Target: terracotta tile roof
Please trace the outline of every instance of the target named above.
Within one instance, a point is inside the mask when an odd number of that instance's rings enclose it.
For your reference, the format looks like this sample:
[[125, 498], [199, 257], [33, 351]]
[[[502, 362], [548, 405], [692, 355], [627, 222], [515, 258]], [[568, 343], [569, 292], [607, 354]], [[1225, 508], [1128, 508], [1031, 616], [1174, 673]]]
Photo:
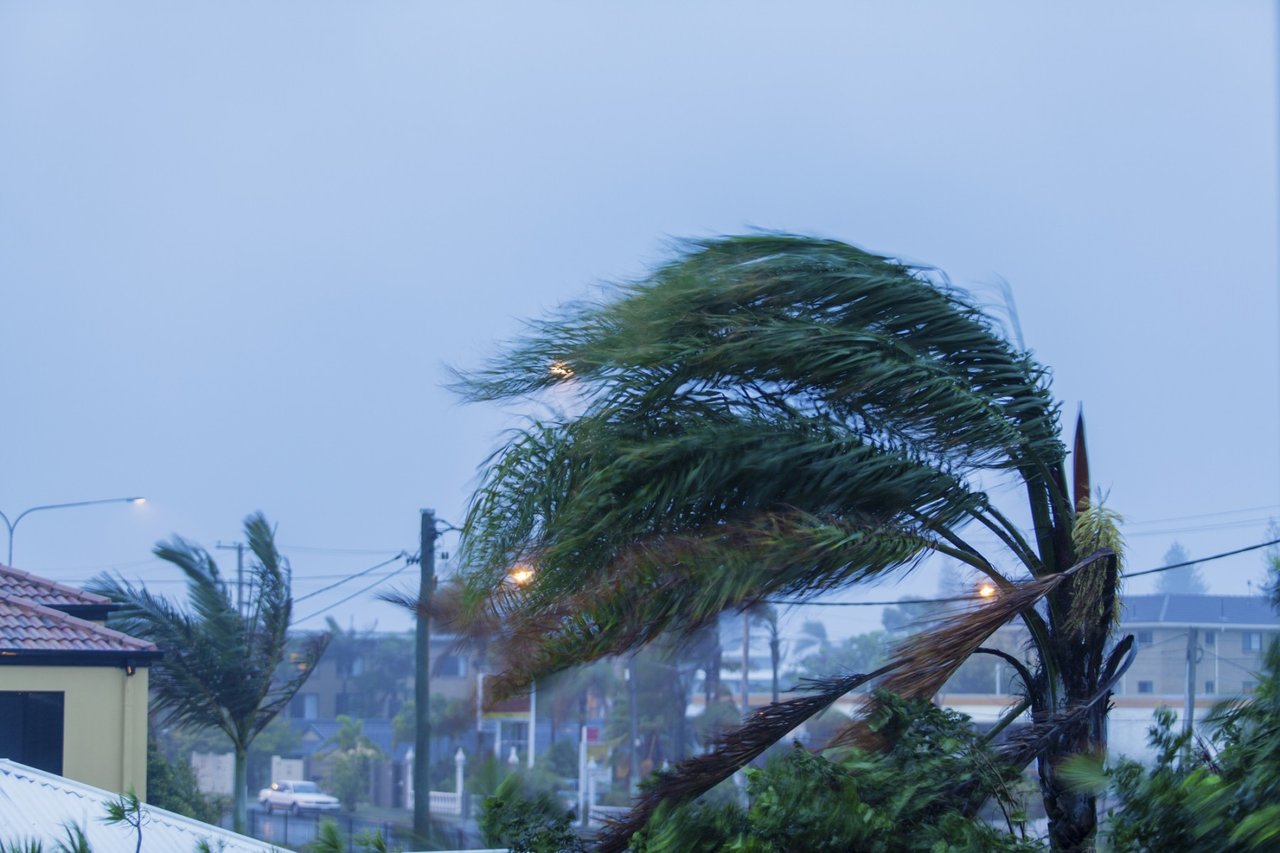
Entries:
[[74, 653], [97, 652], [154, 654], [157, 650], [153, 644], [22, 598], [0, 596], [0, 656], [34, 652], [65, 652]]
[[110, 599], [49, 580], [0, 564], [0, 596], [26, 599], [43, 605], [56, 607], [65, 606], [102, 607], [111, 605]]

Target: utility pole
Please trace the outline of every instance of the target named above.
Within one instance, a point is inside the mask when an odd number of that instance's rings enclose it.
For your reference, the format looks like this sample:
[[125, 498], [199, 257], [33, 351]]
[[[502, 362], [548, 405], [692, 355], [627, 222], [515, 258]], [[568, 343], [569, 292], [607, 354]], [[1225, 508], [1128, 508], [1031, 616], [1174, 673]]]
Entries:
[[238, 542], [231, 544], [225, 544], [218, 542], [215, 547], [220, 550], [235, 550], [237, 554], [237, 585], [236, 602], [237, 612], [243, 616], [243, 602], [244, 598], [243, 591], [244, 580], [243, 561], [244, 542]]
[[[1186, 693], [1183, 726], [1183, 733], [1189, 737], [1193, 733], [1196, 684], [1196, 665], [1199, 652], [1198, 641], [1198, 629], [1189, 626], [1188, 631], [1186, 674]], [[1191, 749], [1189, 742], [1187, 750]]]
[[638, 791], [640, 776], [639, 767], [638, 730], [638, 693], [636, 655], [633, 653], [628, 660], [627, 670], [628, 688], [629, 722], [629, 793], [633, 795]]
[[415, 734], [414, 759], [412, 768], [414, 791], [413, 830], [418, 843], [426, 844], [430, 829], [430, 783], [429, 779], [431, 726], [429, 713], [430, 691], [430, 611], [434, 589], [434, 546], [437, 533], [434, 509], [422, 509], [420, 521], [420, 584], [416, 625], [415, 666]]

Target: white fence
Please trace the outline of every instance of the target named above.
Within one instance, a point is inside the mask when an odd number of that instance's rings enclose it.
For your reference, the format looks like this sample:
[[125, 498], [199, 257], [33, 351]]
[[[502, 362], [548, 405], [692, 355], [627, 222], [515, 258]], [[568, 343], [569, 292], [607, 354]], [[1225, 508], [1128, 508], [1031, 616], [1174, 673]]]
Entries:
[[462, 794], [457, 792], [450, 792], [430, 791], [430, 810], [432, 814], [441, 815], [461, 816], [463, 812], [462, 807]]

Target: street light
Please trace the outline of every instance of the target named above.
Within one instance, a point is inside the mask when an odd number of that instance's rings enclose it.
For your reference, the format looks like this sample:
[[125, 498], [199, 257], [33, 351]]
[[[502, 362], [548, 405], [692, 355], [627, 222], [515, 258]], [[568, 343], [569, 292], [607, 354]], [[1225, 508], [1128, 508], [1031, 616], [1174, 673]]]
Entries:
[[4, 513], [0, 511], [0, 520], [4, 521], [8, 531], [8, 551], [7, 564], [12, 567], [13, 541], [15, 528], [24, 517], [33, 512], [114, 503], [126, 503], [141, 504], [146, 502], [145, 497], [138, 496], [63, 503], [36, 506], [26, 509], [11, 521]]

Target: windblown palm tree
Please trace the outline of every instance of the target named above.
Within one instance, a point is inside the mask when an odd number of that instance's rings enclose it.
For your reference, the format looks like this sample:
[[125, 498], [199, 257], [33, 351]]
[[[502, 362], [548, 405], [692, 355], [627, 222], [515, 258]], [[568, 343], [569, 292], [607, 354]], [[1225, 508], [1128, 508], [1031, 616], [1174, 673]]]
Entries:
[[[1086, 849], [1096, 828], [1093, 798], [1070, 789], [1055, 771], [1063, 756], [1102, 749], [1106, 699], [1131, 645], [1109, 649], [1119, 568], [1106, 512], [1090, 505], [1082, 429], [1077, 429], [1074, 488], [1068, 485], [1058, 406], [1051, 397], [1046, 370], [1009, 343], [993, 323], [938, 273], [830, 241], [777, 234], [693, 242], [672, 262], [597, 302], [570, 305], [460, 385], [472, 400], [508, 400], [559, 386], [579, 397], [581, 415], [541, 420], [517, 432], [490, 460], [465, 522], [462, 613], [500, 624], [509, 669], [491, 686], [512, 691], [549, 672], [635, 648], [669, 631], [688, 636], [727, 610], [744, 611], [772, 601], [800, 601], [913, 566], [929, 553], [945, 554], [990, 577], [1000, 591], [994, 602], [971, 608], [901, 648], [887, 666], [866, 677], [835, 673], [811, 695], [759, 711], [713, 753], [684, 762], [642, 797], [632, 816], [603, 838], [602, 849], [619, 849], [660, 800], [695, 797], [842, 694], [874, 677], [902, 696], [930, 696], [1003, 622], [1021, 617], [1032, 639], [1029, 661], [1009, 660], [1023, 676], [1036, 725], [1005, 750], [1010, 761], [1037, 760], [1055, 850]], [[982, 487], [1018, 480], [1035, 529], [1025, 536]], [[510, 565], [536, 562], [535, 581], [518, 589], [506, 580]], [[969, 523], [998, 540], [999, 551], [985, 553], [964, 536]], [[874, 742], [857, 721], [835, 743]]]
[[203, 548], [179, 537], [157, 544], [154, 554], [180, 568], [187, 578], [188, 608], [182, 609], [142, 587], [137, 588], [118, 577], [100, 576], [89, 588], [124, 605], [112, 617], [112, 626], [156, 643], [165, 655], [151, 671], [152, 709], [169, 715], [176, 724], [199, 729], [216, 728], [228, 736], [234, 751], [235, 801], [234, 830], [244, 832], [246, 821], [246, 762], [249, 745], [296, 694], [325, 650], [328, 635], [311, 638], [296, 652], [292, 674], [282, 680], [276, 676], [285, 655], [292, 605], [289, 573], [285, 560], [275, 548], [273, 529], [259, 512], [244, 520], [245, 535], [253, 558], [248, 568], [253, 590], [244, 613], [238, 611], [231, 591], [211, 556]]

